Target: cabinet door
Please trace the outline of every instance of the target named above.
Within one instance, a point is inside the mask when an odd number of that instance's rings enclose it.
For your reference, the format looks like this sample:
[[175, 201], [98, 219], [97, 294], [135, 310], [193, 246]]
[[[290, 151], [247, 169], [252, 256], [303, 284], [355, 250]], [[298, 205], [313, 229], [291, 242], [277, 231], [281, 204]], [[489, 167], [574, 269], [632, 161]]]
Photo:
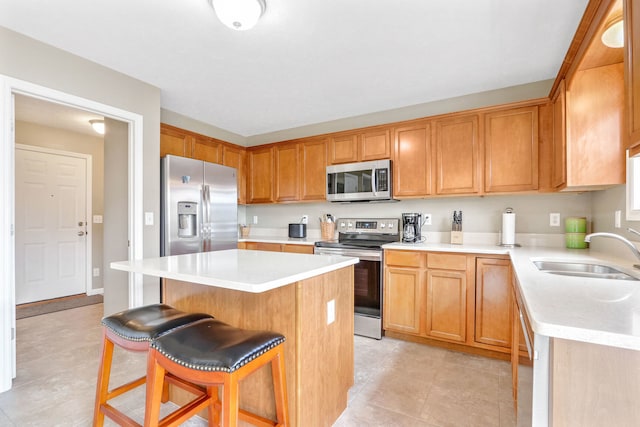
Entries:
[[505, 259], [483, 258], [476, 258], [476, 301], [475, 342], [496, 346], [510, 348], [511, 344], [512, 322], [512, 303], [510, 286], [511, 280], [510, 261]]
[[160, 158], [169, 155], [167, 154], [185, 157], [191, 157], [192, 151], [192, 137], [185, 133], [178, 132], [177, 130], [168, 128], [164, 126], [161, 126], [160, 141]]
[[382, 130], [372, 131], [361, 134], [360, 153], [360, 160], [364, 161], [384, 159], [389, 159], [391, 155], [390, 133], [388, 129], [384, 129]]
[[201, 160], [208, 162], [215, 163], [221, 163], [222, 158], [221, 151], [221, 144], [213, 139], [205, 137], [195, 137], [193, 145], [192, 157], [196, 159]]
[[309, 254], [313, 254], [314, 252], [314, 246], [310, 245], [303, 245], [287, 244], [283, 244], [282, 247], [282, 252], [295, 253]]
[[393, 180], [394, 184], [393, 195], [399, 197], [421, 197], [431, 194], [431, 163], [432, 159], [430, 135], [430, 124], [426, 122], [418, 125], [396, 128], [394, 132], [394, 147]]
[[350, 135], [338, 135], [331, 138], [329, 144], [329, 160], [330, 164], [349, 163], [358, 161], [359, 154], [358, 151], [358, 134], [352, 134]]
[[300, 200], [307, 201], [315, 200], [320, 201], [326, 200], [326, 166], [327, 162], [326, 147], [326, 139], [308, 141], [302, 142], [299, 149], [301, 166], [300, 177], [301, 177]]
[[246, 204], [246, 174], [245, 170], [246, 154], [246, 150], [241, 148], [232, 147], [225, 144], [222, 148], [222, 164], [226, 166], [232, 167], [237, 169], [238, 197], [238, 204]]
[[408, 269], [389, 267], [386, 270], [386, 277], [384, 289], [383, 321], [385, 330], [416, 334], [420, 334], [420, 305], [422, 300], [423, 276], [423, 270], [419, 269]]
[[248, 172], [248, 176], [247, 203], [269, 203], [273, 201], [273, 147], [267, 147], [249, 150], [247, 154]]
[[565, 82], [563, 79], [559, 86], [553, 101], [553, 138], [551, 182], [552, 187], [559, 188], [566, 184], [566, 164], [567, 160], [566, 155], [566, 93]]
[[624, 27], [626, 35], [624, 52], [625, 56], [624, 60], [625, 66], [625, 93], [626, 98], [628, 147], [632, 147], [640, 145], [640, 0], [624, 0]]
[[274, 170], [275, 178], [275, 198], [276, 202], [294, 201], [298, 200], [299, 195], [298, 178], [298, 148], [297, 144], [279, 144], [275, 146], [274, 152], [275, 166]]
[[479, 162], [478, 158], [479, 152], [478, 119], [477, 115], [457, 118], [438, 120], [434, 122], [434, 141], [436, 156], [435, 176], [436, 182], [436, 194], [467, 194], [478, 193], [480, 189]]
[[466, 298], [467, 288], [465, 271], [437, 270], [427, 270], [426, 312], [426, 336], [458, 342], [466, 342]]
[[538, 186], [538, 107], [534, 106], [487, 113], [485, 117], [485, 192], [507, 192], [536, 190]]

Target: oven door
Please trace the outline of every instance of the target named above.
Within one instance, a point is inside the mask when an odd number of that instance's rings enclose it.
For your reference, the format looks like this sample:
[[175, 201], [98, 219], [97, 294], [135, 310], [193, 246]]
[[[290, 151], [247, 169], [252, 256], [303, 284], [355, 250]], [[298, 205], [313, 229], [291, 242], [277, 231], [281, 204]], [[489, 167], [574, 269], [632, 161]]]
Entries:
[[382, 261], [383, 251], [379, 249], [371, 249], [365, 250], [336, 248], [316, 247], [314, 253], [322, 255], [336, 255], [358, 257], [359, 261], [354, 267], [354, 313], [355, 317], [354, 332], [359, 335], [380, 339], [382, 332]]

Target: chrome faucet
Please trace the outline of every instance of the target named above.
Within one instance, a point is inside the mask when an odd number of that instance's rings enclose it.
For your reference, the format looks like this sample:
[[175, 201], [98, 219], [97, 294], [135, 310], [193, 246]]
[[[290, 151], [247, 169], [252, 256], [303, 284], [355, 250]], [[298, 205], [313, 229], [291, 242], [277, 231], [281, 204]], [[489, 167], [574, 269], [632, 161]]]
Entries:
[[[584, 239], [585, 242], [590, 242], [592, 237], [604, 237], [613, 238], [621, 241], [626, 244], [636, 257], [640, 260], [640, 252], [637, 248], [631, 241], [620, 235], [614, 233], [602, 232], [597, 232], [586, 235]], [[640, 236], [640, 232], [631, 228], [627, 228], [627, 230], [639, 236]], [[634, 264], [634, 268], [640, 269], [640, 264]]]

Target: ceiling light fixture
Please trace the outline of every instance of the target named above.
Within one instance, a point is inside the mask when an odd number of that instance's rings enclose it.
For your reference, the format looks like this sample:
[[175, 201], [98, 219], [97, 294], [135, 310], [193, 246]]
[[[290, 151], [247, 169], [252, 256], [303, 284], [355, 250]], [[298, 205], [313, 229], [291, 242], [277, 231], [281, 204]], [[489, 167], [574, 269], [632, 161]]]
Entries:
[[624, 46], [624, 26], [623, 22], [622, 17], [618, 17], [607, 24], [606, 28], [601, 37], [602, 43], [606, 46], [612, 48], [620, 48]]
[[96, 132], [102, 135], [106, 134], [105, 133], [105, 125], [104, 120], [100, 120], [96, 119], [94, 120], [89, 120], [89, 122], [94, 130]]
[[255, 25], [266, 9], [266, 5], [265, 0], [209, 0], [219, 20], [226, 26], [232, 29], [240, 31], [249, 30]]

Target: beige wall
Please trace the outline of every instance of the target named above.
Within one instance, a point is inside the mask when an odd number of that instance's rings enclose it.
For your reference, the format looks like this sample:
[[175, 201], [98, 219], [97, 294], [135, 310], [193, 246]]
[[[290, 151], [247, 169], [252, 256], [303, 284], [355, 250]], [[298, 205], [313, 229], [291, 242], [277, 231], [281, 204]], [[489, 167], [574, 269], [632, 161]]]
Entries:
[[423, 226], [423, 233], [450, 231], [453, 210], [463, 210], [463, 231], [472, 232], [498, 233], [501, 225], [501, 213], [509, 206], [516, 212], [516, 233], [564, 234], [564, 227], [549, 227], [549, 213], [556, 212], [561, 214], [562, 224], [566, 216], [591, 216], [591, 193], [580, 194], [548, 194], [472, 197], [457, 197], [405, 200], [389, 203], [356, 203], [352, 204], [330, 203], [259, 205], [247, 205], [246, 210], [246, 219], [251, 222], [254, 215], [258, 215], [258, 224], [251, 227], [286, 228], [288, 223], [299, 221], [301, 216], [305, 214], [310, 216], [309, 229], [319, 229], [319, 216], [328, 212], [337, 217], [384, 217], [399, 218], [403, 212], [432, 213], [432, 226]]
[[[80, 57], [4, 28], [0, 26], [0, 74], [12, 77], [141, 115], [143, 119], [143, 169], [142, 173], [143, 185], [143, 212], [153, 212], [155, 218], [159, 218], [160, 172], [159, 157], [160, 89], [153, 86]], [[157, 220], [153, 226], [143, 226], [143, 257], [154, 257], [159, 255], [159, 224]], [[157, 279], [144, 277], [144, 302], [159, 301], [159, 288]], [[126, 297], [127, 287], [125, 282], [116, 289]], [[120, 165], [119, 172], [126, 170], [126, 165]], [[127, 193], [118, 195], [126, 199]]]
[[[88, 154], [92, 156], [92, 215], [103, 215], [104, 161], [103, 140], [102, 136], [93, 136], [22, 121], [16, 121], [15, 134], [15, 143], [42, 147], [76, 153]], [[92, 237], [92, 268], [99, 268], [101, 273], [99, 277], [92, 277], [92, 289], [101, 289], [103, 285], [104, 266], [103, 261], [103, 224], [92, 224], [92, 218], [87, 218], [91, 226], [90, 232]]]

